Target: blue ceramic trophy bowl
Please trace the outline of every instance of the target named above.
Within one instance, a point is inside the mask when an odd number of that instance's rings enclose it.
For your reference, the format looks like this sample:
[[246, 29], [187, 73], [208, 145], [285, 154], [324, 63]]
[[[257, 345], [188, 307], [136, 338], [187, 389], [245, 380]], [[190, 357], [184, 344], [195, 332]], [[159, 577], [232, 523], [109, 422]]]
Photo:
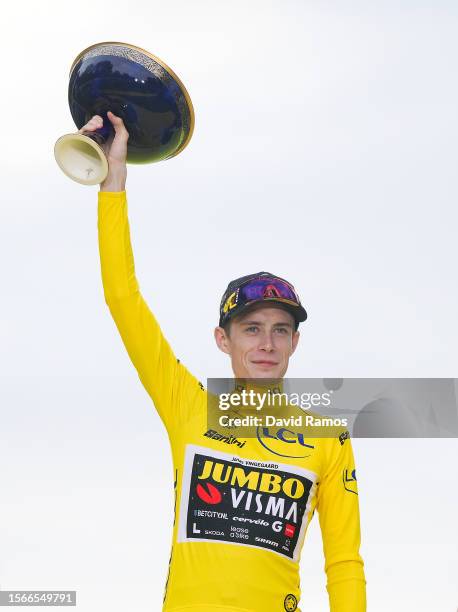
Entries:
[[189, 95], [180, 80], [166, 64], [148, 52], [133, 45], [117, 42], [103, 42], [91, 46], [80, 53], [74, 61], [70, 70], [68, 97], [71, 115], [79, 131], [94, 114], [103, 117], [104, 126], [94, 132], [67, 134], [58, 139], [55, 146], [56, 161], [67, 176], [80, 183], [90, 185], [102, 182], [108, 173], [108, 163], [104, 152], [115, 134], [107, 115], [108, 110], [122, 118], [129, 133], [127, 163], [144, 164], [169, 159], [182, 151], [188, 143], [192, 135], [194, 124], [194, 112]]

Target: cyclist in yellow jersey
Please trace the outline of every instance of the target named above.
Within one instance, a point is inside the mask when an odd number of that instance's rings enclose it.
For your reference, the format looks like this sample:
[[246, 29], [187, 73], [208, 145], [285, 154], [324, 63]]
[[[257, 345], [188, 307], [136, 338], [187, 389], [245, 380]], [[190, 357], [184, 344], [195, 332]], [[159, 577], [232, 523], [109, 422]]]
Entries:
[[[109, 172], [100, 189], [98, 201], [98, 225], [101, 268], [105, 300], [141, 381], [153, 401], [169, 435], [175, 475], [176, 501], [172, 550], [162, 612], [276, 612], [300, 610], [299, 560], [306, 530], [316, 508], [318, 513], [322, 535], [331, 612], [362, 612], [366, 610], [365, 579], [362, 559], [359, 553], [360, 539], [359, 509], [352, 447], [346, 431], [337, 437], [304, 439], [284, 429], [268, 440], [247, 438], [243, 440], [207, 428], [207, 391], [175, 356], [139, 290], [130, 239], [125, 184], [127, 174], [125, 162], [128, 134], [121, 119], [110, 113], [109, 118], [115, 129], [115, 137], [108, 150]], [[276, 276], [263, 272], [238, 279], [228, 286], [220, 306], [220, 323], [214, 332], [218, 347], [229, 355], [236, 379], [282, 378], [299, 339], [298, 324], [307, 317], [292, 286]], [[101, 127], [102, 119], [96, 115], [82, 130], [94, 130]], [[302, 612], [317, 612], [308, 605], [306, 592], [301, 601]]]

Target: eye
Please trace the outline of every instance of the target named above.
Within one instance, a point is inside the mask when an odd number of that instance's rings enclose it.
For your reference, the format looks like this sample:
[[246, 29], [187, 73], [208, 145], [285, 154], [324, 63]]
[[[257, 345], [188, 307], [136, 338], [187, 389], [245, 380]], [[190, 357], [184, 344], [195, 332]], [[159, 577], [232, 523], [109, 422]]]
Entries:
[[283, 334], [283, 335], [288, 333], [288, 328], [284, 328], [278, 327], [280, 328], [276, 328], [276, 331], [281, 334]]
[[252, 333], [254, 333], [259, 329], [258, 326], [253, 325], [246, 328], [246, 331]]

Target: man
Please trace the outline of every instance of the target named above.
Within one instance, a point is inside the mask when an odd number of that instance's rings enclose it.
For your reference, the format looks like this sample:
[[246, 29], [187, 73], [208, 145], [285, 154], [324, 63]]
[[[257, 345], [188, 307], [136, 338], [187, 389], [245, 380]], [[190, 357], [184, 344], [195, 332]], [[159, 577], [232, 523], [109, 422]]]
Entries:
[[[346, 434], [331, 438], [305, 439], [292, 432], [269, 436], [267, 445], [263, 438], [238, 439], [207, 428], [207, 392], [175, 356], [139, 290], [130, 240], [125, 187], [127, 173], [125, 164], [128, 135], [121, 119], [109, 112], [108, 116], [116, 132], [108, 151], [109, 173], [100, 188], [98, 204], [99, 247], [105, 299], [131, 359], [168, 432], [173, 457], [176, 493], [173, 545], [163, 607], [164, 612], [275, 612], [299, 610], [299, 557], [308, 524], [317, 508], [322, 532], [331, 612], [363, 612], [366, 608], [363, 562], [359, 554], [360, 534], [357, 490], [351, 443]], [[298, 326], [307, 316], [291, 284], [264, 271], [230, 282], [221, 302], [219, 326], [214, 331], [218, 347], [230, 356], [236, 379], [282, 379], [299, 339]], [[102, 119], [96, 115], [82, 130], [92, 131], [102, 126]], [[290, 444], [300, 444], [301, 453], [291, 453]]]

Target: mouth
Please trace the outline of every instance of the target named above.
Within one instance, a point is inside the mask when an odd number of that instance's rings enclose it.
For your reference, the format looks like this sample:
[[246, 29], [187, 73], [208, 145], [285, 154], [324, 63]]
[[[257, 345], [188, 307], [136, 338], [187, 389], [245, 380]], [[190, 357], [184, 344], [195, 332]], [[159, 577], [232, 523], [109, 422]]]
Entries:
[[263, 367], [272, 367], [278, 365], [278, 362], [267, 360], [255, 360], [251, 362], [254, 364]]

